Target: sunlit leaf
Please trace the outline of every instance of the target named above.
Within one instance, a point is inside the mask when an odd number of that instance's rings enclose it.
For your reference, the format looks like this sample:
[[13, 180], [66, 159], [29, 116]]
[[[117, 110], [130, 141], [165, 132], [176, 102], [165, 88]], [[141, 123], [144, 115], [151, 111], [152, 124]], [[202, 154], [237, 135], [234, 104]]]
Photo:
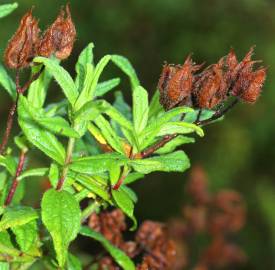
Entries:
[[41, 207], [42, 220], [44, 224], [48, 230], [53, 240], [54, 246], [56, 253], [58, 262], [60, 267], [64, 267], [67, 259], [68, 249], [69, 245], [76, 237], [80, 228], [81, 217], [81, 213], [79, 205], [76, 199], [71, 194], [66, 191], [57, 191], [53, 189], [49, 189], [43, 196]]
[[66, 97], [73, 106], [78, 96], [78, 91], [74, 82], [69, 73], [62, 67], [58, 64], [53, 59], [41, 57], [36, 57], [33, 62], [44, 64], [49, 72], [55, 79], [63, 91]]

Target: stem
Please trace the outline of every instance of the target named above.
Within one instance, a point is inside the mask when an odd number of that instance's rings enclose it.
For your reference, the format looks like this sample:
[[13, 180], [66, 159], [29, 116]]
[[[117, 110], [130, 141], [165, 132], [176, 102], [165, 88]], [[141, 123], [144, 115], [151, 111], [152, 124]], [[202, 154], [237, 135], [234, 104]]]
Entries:
[[98, 209], [100, 205], [99, 204], [97, 201], [94, 201], [94, 203], [92, 203], [87, 207], [83, 210], [81, 217], [81, 222], [84, 223], [89, 216]]
[[161, 140], [152, 146], [148, 148], [142, 152], [141, 153], [141, 158], [145, 158], [151, 155], [156, 151], [162, 147], [167, 143], [179, 135], [177, 134], [171, 134], [173, 135], [168, 135], [164, 136]]
[[5, 202], [5, 206], [8, 206], [11, 202], [14, 195], [19, 182], [18, 179], [18, 178], [21, 174], [23, 169], [26, 157], [26, 150], [22, 150], [20, 156], [16, 172], [15, 177], [13, 180], [12, 185], [10, 189], [7, 197]]
[[14, 118], [16, 112], [19, 96], [19, 94], [22, 94], [28, 89], [32, 82], [39, 78], [44, 69], [44, 65], [38, 72], [32, 75], [32, 76], [25, 84], [21, 89], [20, 84], [20, 76], [19, 69], [16, 70], [16, 79], [15, 77], [16, 85], [16, 92], [17, 92], [15, 101], [12, 105], [9, 111], [6, 128], [5, 131], [0, 148], [0, 155], [3, 155], [4, 152], [8, 143], [11, 132], [13, 126]]
[[[201, 111], [200, 110], [197, 116], [197, 120], [193, 123], [199, 126], [203, 126], [210, 123], [215, 120], [216, 120], [224, 115], [237, 104], [239, 100], [237, 99], [235, 99], [235, 100], [222, 110], [218, 110], [213, 116], [208, 119], [200, 121], [199, 119], [201, 115]], [[174, 134], [170, 135], [167, 135], [163, 137], [160, 141], [153, 145], [148, 148], [142, 152], [141, 152], [139, 156], [142, 158], [145, 158], [151, 155], [166, 144], [167, 143], [178, 136], [178, 134]], [[136, 157], [138, 156], [137, 154]]]
[[0, 155], [3, 155], [5, 150], [8, 143], [12, 128], [14, 119], [14, 116], [16, 112], [17, 107], [18, 95], [17, 93], [17, 97], [16, 100], [12, 105], [9, 111], [6, 128], [5, 131], [0, 148]]
[[56, 190], [61, 190], [65, 182], [66, 177], [68, 172], [68, 166], [71, 161], [72, 157], [73, 150], [75, 143], [75, 138], [70, 138], [68, 144], [66, 156], [65, 162], [62, 173], [57, 185]]
[[196, 121], [194, 124], [202, 126], [210, 123], [215, 120], [216, 120], [224, 115], [236, 105], [239, 101], [238, 99], [234, 99], [233, 102], [228, 105], [228, 106], [223, 109], [216, 111], [216, 112], [213, 116], [208, 119], [200, 121]]
[[37, 72], [33, 74], [32, 75], [31, 77], [25, 84], [21, 89], [20, 87], [20, 93], [22, 93], [22, 94], [29, 88], [32, 83], [33, 82], [38, 79], [40, 75], [41, 75], [45, 68], [45, 66], [42, 66], [40, 70]]
[[123, 183], [125, 179], [127, 176], [126, 174], [122, 174], [122, 175], [115, 185], [113, 186], [113, 190], [118, 190]]

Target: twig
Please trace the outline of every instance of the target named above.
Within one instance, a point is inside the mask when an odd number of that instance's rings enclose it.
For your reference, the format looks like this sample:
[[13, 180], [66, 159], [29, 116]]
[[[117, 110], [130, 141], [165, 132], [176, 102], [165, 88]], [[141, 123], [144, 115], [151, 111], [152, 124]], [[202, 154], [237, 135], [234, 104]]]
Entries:
[[125, 179], [127, 176], [128, 175], [123, 174], [122, 175], [115, 185], [111, 188], [114, 190], [118, 190], [123, 183]]
[[[153, 145], [148, 148], [142, 152], [138, 155], [135, 157], [140, 156], [141, 158], [145, 158], [152, 155], [154, 153], [159, 149], [169, 142], [173, 139], [177, 137], [180, 134], [174, 134], [170, 135], [167, 135], [163, 137], [160, 141]], [[224, 115], [238, 103], [238, 99], [235, 99], [233, 102], [223, 109], [222, 110], [218, 110], [213, 116], [208, 119], [200, 121], [199, 119], [201, 114], [201, 111], [199, 111], [197, 118], [197, 120], [193, 123], [199, 126], [203, 126], [210, 123], [215, 120], [216, 120]]]
[[8, 142], [12, 128], [14, 119], [14, 116], [16, 112], [18, 99], [18, 93], [16, 99], [16, 100], [12, 105], [9, 111], [6, 128], [5, 131], [0, 148], [0, 155], [3, 155], [5, 150], [8, 143]]
[[168, 135], [164, 136], [161, 140], [152, 146], [141, 152], [141, 158], [145, 158], [151, 155], [166, 144], [167, 143], [179, 135], [177, 134], [171, 134], [173, 135]]
[[62, 188], [65, 182], [68, 171], [68, 166], [70, 163], [72, 158], [73, 150], [75, 144], [75, 140], [74, 138], [70, 138], [68, 144], [66, 156], [65, 162], [62, 173], [57, 185], [56, 190], [60, 191]]
[[22, 150], [20, 156], [18, 164], [16, 171], [15, 177], [14, 178], [12, 184], [5, 202], [5, 206], [8, 206], [11, 202], [12, 200], [18, 185], [19, 181], [18, 182], [18, 177], [21, 175], [24, 165], [26, 157], [26, 150]]
[[196, 121], [194, 124], [201, 126], [206, 125], [210, 123], [215, 120], [216, 120], [224, 115], [236, 105], [239, 101], [237, 98], [235, 99], [234, 99], [232, 103], [231, 103], [226, 107], [223, 109], [216, 111], [216, 112], [213, 116], [208, 119], [200, 121]]
[[21, 94], [22, 94], [28, 89], [32, 82], [39, 78], [44, 69], [44, 65], [38, 72], [32, 75], [32, 76], [25, 84], [21, 89], [20, 84], [20, 73], [18, 68], [16, 71], [16, 79], [15, 77], [16, 85], [16, 99], [13, 103], [9, 111], [6, 128], [3, 137], [2, 142], [0, 146], [0, 155], [2, 155], [5, 151], [6, 147], [8, 143], [11, 132], [13, 125], [14, 120], [14, 116], [16, 112], [19, 96]]
[[25, 84], [21, 89], [20, 87], [20, 93], [22, 93], [23, 94], [30, 86], [35, 80], [37, 80], [44, 70], [45, 68], [44, 64], [39, 71], [33, 74], [32, 75], [32, 76]]

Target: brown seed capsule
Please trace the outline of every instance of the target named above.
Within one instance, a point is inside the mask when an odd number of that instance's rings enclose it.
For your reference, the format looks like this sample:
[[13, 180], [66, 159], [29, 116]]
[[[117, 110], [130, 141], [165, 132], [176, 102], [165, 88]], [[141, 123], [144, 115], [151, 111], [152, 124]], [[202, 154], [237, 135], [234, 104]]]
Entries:
[[237, 66], [238, 64], [238, 60], [234, 50], [233, 51], [232, 47], [229, 53], [226, 58], [226, 64], [229, 71], [233, 71]]
[[160, 92], [160, 102], [163, 106], [167, 110], [170, 106], [171, 108], [170, 101], [168, 94], [168, 85], [171, 79], [175, 74], [179, 67], [178, 67], [171, 65], [165, 64], [162, 71], [161, 76], [158, 83], [158, 88]]
[[160, 92], [160, 102], [166, 110], [168, 110], [178, 105], [190, 105], [191, 101], [191, 93], [193, 82], [193, 73], [198, 70], [202, 66], [194, 65], [190, 55], [182, 66], [165, 65], [162, 72], [158, 85]]
[[40, 43], [38, 52], [40, 56], [49, 57], [54, 54], [58, 59], [63, 60], [69, 57], [72, 51], [73, 47], [76, 37], [76, 30], [73, 22], [71, 16], [69, 5], [66, 5], [66, 13], [62, 8], [57, 18], [51, 26], [46, 30]]
[[252, 78], [248, 87], [240, 96], [240, 98], [246, 102], [251, 103], [257, 102], [256, 101], [260, 95], [262, 88], [263, 85], [266, 78], [266, 68], [261, 68], [252, 74]]
[[223, 101], [224, 97], [224, 93], [221, 93], [221, 88], [223, 77], [221, 67], [217, 64], [218, 65], [213, 65], [210, 69], [205, 72], [200, 79], [196, 84], [196, 98], [197, 104], [199, 108], [204, 108], [211, 109]]
[[38, 22], [32, 15], [32, 10], [24, 15], [20, 22], [20, 25], [16, 32], [9, 42], [4, 55], [4, 60], [6, 65], [10, 68], [24, 68], [29, 66], [32, 60], [36, 54], [37, 49], [37, 45], [39, 41], [39, 34], [40, 30], [38, 26]]

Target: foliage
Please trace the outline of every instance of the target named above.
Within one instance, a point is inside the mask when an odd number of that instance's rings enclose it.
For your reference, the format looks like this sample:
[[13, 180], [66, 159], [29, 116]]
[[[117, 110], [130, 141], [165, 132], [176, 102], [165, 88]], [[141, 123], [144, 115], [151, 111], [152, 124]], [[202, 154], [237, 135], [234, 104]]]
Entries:
[[[7, 191], [1, 194], [2, 198], [0, 229], [1, 237], [6, 240], [1, 241], [0, 256], [4, 262], [8, 255], [10, 266], [26, 269], [36, 261], [45, 261], [47, 267], [71, 269], [75, 263], [80, 267], [74, 256], [68, 252], [70, 244], [79, 234], [90, 237], [102, 243], [123, 269], [134, 269], [134, 263], [121, 251], [110, 244], [101, 234], [80, 226], [88, 215], [94, 211], [96, 206], [97, 211], [110, 206], [120, 208], [133, 222], [132, 230], [138, 225], [133, 211], [138, 199], [129, 185], [154, 171], [173, 172], [183, 172], [190, 167], [189, 159], [183, 151], [175, 148], [187, 143], [194, 142], [194, 139], [181, 135], [166, 145], [154, 149], [154, 145], [166, 135], [175, 133], [175, 126], [179, 134], [196, 134], [203, 136], [203, 130], [195, 124], [178, 120], [183, 114], [187, 116], [194, 113], [193, 108], [181, 107], [165, 112], [159, 103], [156, 95], [150, 103], [147, 90], [141, 85], [136, 73], [128, 59], [119, 55], [105, 55], [98, 63], [94, 63], [93, 50], [94, 46], [91, 42], [81, 53], [75, 66], [76, 74], [75, 79], [64, 68], [56, 58], [34, 57], [32, 73], [29, 83], [20, 88], [1, 64], [0, 83], [12, 99], [16, 100], [18, 120], [20, 131], [14, 139], [15, 144], [7, 152], [3, 151], [0, 162], [4, 173], [1, 189]], [[22, 196], [17, 200], [14, 194], [17, 185], [25, 182], [31, 177], [46, 177], [50, 178], [51, 188], [42, 195], [41, 207], [36, 209], [22, 205]], [[122, 92], [117, 92], [113, 105], [101, 97], [119, 85], [120, 79], [116, 78], [101, 82], [100, 79], [106, 66], [112, 63], [128, 76], [132, 95], [132, 108], [124, 101]], [[26, 155], [35, 149], [41, 151], [50, 161], [49, 167], [25, 169]], [[54, 78], [65, 96], [57, 103], [46, 103], [49, 83]], [[0, 7], [1, 17], [14, 10], [14, 4]], [[86, 200], [90, 205], [87, 209], [80, 208], [80, 202]], [[155, 150], [149, 155], [142, 155], [147, 148]], [[77, 150], [80, 146], [87, 151], [80, 156]], [[19, 161], [16, 156], [18, 149], [21, 153]], [[15, 236], [15, 243], [8, 240]], [[27, 58], [22, 66], [28, 65]], [[50, 257], [45, 256], [44, 252], [51, 254]], [[44, 231], [43, 236], [39, 235], [42, 229]], [[15, 46], [11, 42], [9, 46]]]

